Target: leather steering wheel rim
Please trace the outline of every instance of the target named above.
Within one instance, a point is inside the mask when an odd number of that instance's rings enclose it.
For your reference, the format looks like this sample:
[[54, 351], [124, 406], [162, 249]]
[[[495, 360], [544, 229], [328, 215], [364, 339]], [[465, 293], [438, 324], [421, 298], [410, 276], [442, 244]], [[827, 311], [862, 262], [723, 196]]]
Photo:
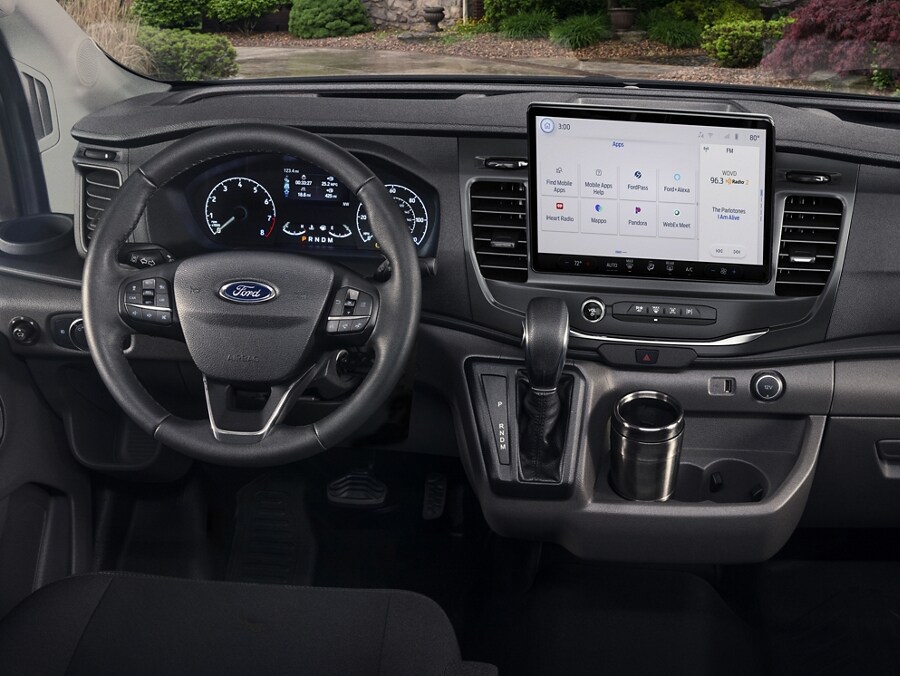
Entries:
[[[120, 189], [97, 226], [86, 261], [83, 282], [84, 321], [89, 348], [98, 372], [115, 400], [140, 428], [162, 443], [193, 458], [212, 463], [239, 466], [271, 466], [300, 460], [337, 445], [359, 427], [386, 399], [401, 376], [415, 343], [421, 307], [421, 282], [416, 251], [401, 213], [379, 179], [361, 161], [339, 146], [315, 134], [289, 127], [261, 124], [228, 125], [198, 132], [173, 143], [133, 173]], [[315, 423], [298, 427], [277, 424], [260, 442], [236, 446], [217, 440], [208, 421], [177, 418], [153, 399], [131, 370], [123, 348], [135, 332], [120, 315], [120, 283], [127, 271], [118, 261], [119, 251], [139, 224], [149, 199], [174, 178], [200, 165], [227, 156], [268, 152], [306, 160], [333, 175], [361, 201], [369, 215], [369, 225], [392, 269], [390, 280], [374, 285], [381, 300], [377, 320], [367, 344], [374, 352], [374, 365], [354, 393], [334, 411]]]

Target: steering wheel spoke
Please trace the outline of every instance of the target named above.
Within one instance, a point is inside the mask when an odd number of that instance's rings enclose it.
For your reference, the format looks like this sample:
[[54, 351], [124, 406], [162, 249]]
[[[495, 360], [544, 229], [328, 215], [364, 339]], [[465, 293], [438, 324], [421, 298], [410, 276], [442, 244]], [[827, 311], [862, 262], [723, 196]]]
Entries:
[[289, 381], [269, 386], [270, 393], [262, 408], [249, 410], [237, 406], [237, 388], [232, 384], [220, 381], [203, 374], [204, 387], [209, 421], [214, 438], [218, 441], [229, 444], [253, 444], [261, 442], [273, 431], [297, 400], [326, 367], [330, 359], [330, 355], [324, 355], [297, 377]]
[[365, 345], [373, 334], [378, 320], [378, 310], [380, 303], [380, 295], [375, 284], [348, 270], [341, 270], [337, 279], [336, 288], [332, 295], [328, 310], [324, 321], [324, 334], [323, 347], [334, 348]]
[[120, 285], [118, 301], [120, 315], [135, 332], [170, 337], [182, 337], [176, 310], [173, 283], [178, 263], [169, 263], [126, 275]]

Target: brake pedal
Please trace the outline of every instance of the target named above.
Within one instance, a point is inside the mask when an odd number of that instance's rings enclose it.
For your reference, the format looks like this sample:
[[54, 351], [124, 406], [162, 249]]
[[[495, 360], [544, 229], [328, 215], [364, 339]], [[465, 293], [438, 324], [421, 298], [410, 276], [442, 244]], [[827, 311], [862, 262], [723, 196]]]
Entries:
[[368, 509], [381, 507], [385, 504], [388, 492], [387, 487], [381, 480], [375, 477], [365, 470], [353, 471], [329, 483], [327, 487], [327, 496], [329, 503], [340, 506]]

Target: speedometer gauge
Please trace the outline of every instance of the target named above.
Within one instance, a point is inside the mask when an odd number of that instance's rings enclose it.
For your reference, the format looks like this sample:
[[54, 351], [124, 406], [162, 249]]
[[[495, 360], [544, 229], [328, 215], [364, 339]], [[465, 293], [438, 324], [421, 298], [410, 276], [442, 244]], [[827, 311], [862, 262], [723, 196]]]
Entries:
[[[398, 205], [403, 214], [415, 245], [421, 246], [428, 232], [429, 224], [428, 214], [425, 205], [415, 192], [406, 186], [395, 184], [386, 184], [388, 192]], [[360, 237], [364, 243], [371, 243], [374, 239], [368, 221], [368, 215], [363, 205], [360, 205], [357, 211], [357, 229]]]
[[259, 237], [268, 238], [274, 228], [276, 219], [276, 210], [274, 201], [266, 188], [256, 181], [245, 177], [231, 177], [220, 182], [210, 191], [205, 204], [206, 223], [213, 236], [233, 242], [252, 240]]

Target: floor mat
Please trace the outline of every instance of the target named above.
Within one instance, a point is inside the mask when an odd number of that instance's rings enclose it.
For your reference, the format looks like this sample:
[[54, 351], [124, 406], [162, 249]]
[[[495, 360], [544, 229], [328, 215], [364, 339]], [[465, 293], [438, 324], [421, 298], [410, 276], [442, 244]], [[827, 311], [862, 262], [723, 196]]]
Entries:
[[285, 471], [266, 474], [243, 487], [237, 494], [236, 516], [233, 541], [226, 575], [228, 580], [263, 583], [305, 585], [311, 584], [316, 556], [315, 540], [305, 505], [305, 482], [295, 472]]
[[900, 564], [893, 562], [775, 562], [763, 566], [757, 581], [758, 594], [757, 599], [761, 622], [771, 648], [771, 674], [815, 673], [820, 675], [871, 674], [899, 673], [900, 667]]
[[705, 674], [763, 674], [750, 629], [733, 613], [709, 583], [699, 577], [685, 572], [612, 566], [557, 565], [540, 573], [531, 591], [495, 614], [482, 630], [484, 640], [477, 656], [500, 666], [500, 672], [528, 676], [619, 674], [660, 674], [701, 676]]

